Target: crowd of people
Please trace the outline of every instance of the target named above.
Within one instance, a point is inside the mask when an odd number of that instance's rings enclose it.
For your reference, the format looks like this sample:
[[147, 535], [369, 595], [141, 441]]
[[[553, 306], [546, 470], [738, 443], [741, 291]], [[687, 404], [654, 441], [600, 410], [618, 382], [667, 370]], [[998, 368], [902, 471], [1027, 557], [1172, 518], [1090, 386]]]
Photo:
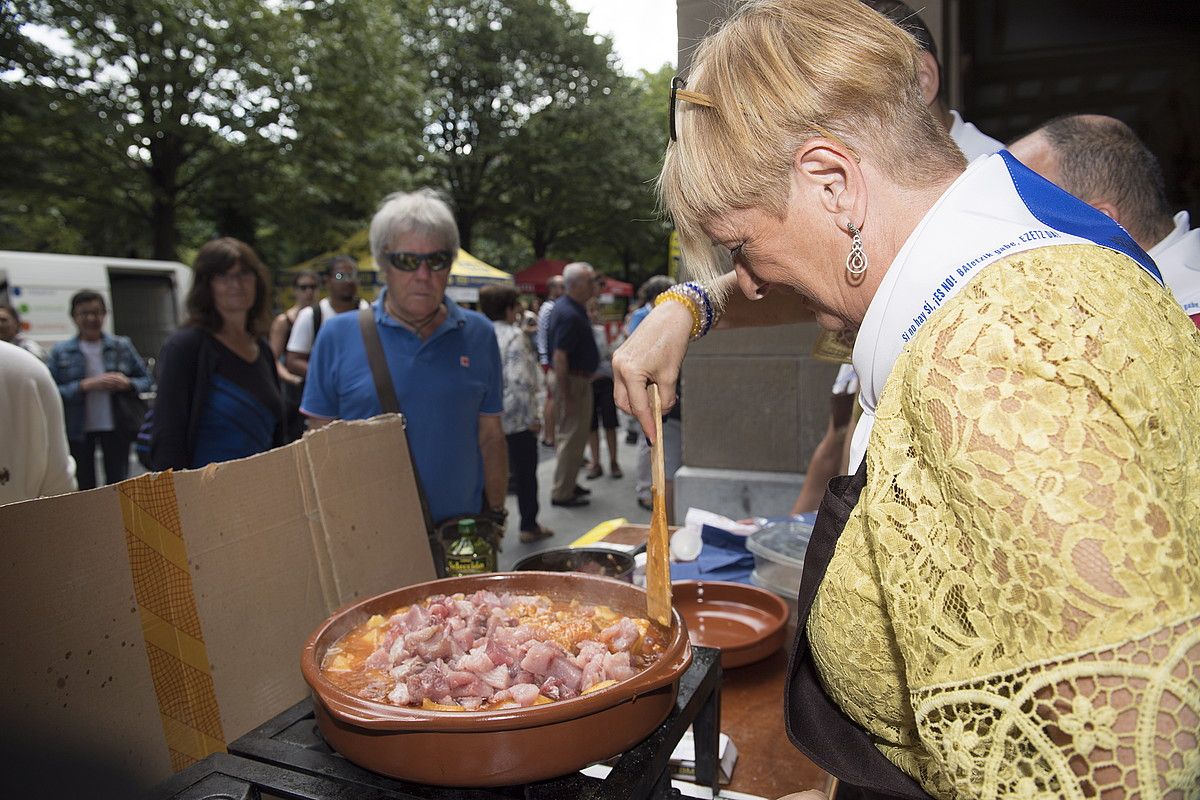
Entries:
[[[370, 225], [370, 246], [385, 284], [373, 305], [359, 296], [358, 262], [349, 255], [334, 256], [319, 273], [302, 269], [291, 276], [293, 305], [274, 315], [270, 273], [249, 244], [227, 236], [208, 241], [196, 253], [183, 323], [158, 352], [155, 377], [128, 338], [107, 333], [105, 296], [85, 289], [71, 297], [69, 312], [79, 334], [47, 352], [22, 332], [19, 311], [0, 305], [0, 339], [49, 368], [41, 381], [20, 387], [24, 397], [45, 399], [45, 385], [57, 386], [55, 412], [64, 420], [29, 428], [51, 438], [61, 428], [64, 455], [40, 464], [25, 458], [24, 479], [7, 482], [6, 501], [114, 483], [128, 476], [132, 443], [147, 470], [189, 469], [254, 455], [292, 441], [334, 419], [365, 419], [391, 409], [405, 414], [412, 459], [431, 530], [452, 530], [457, 519], [469, 516], [488, 524], [497, 540], [507, 528], [506, 489], [517, 495], [519, 541], [532, 544], [554, 534], [539, 523], [538, 442], [556, 447], [555, 479], [548, 492], [552, 504], [576, 509], [589, 503], [580, 473], [593, 480], [606, 474], [620, 480], [617, 411], [613, 400], [611, 354], [625, 334], [611, 338], [595, 299], [607, 280], [584, 262], [572, 263], [549, 281], [549, 297], [528, 305], [510, 284], [482, 288], [477, 311], [458, 304], [446, 294], [448, 274], [459, 247], [453, 211], [436, 192], [426, 189], [386, 197]], [[639, 457], [639, 502], [649, 507], [648, 456]], [[58, 452], [40, 439], [18, 448], [41, 457]], [[27, 365], [10, 370], [14, 382]], [[6, 361], [28, 361], [5, 351]], [[98, 447], [104, 473], [96, 473]], [[627, 325], [633, 329], [645, 307]]]

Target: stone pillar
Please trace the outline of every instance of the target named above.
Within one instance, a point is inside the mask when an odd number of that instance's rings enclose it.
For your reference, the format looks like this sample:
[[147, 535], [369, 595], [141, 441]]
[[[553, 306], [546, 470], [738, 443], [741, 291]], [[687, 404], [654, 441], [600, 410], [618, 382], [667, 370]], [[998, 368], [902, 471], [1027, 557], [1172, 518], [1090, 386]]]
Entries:
[[809, 356], [820, 329], [813, 323], [765, 328], [715, 332], [692, 346], [683, 367], [683, 466], [675, 475], [675, 514], [679, 521], [691, 505], [738, 519], [750, 516], [778, 516], [789, 512], [801, 488], [810, 455], [827, 428], [830, 391], [838, 366]]

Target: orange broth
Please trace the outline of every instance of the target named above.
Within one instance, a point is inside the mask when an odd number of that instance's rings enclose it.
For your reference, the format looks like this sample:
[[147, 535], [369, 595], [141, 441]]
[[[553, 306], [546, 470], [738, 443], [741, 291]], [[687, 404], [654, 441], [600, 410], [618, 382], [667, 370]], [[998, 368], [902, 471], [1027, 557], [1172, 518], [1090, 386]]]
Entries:
[[[358, 696], [366, 696], [367, 687], [384, 681], [389, 690], [394, 683], [387, 669], [366, 668], [364, 661], [377, 649], [387, 633], [388, 621], [392, 616], [406, 612], [411, 606], [402, 606], [384, 615], [374, 615], [338, 639], [327, 651], [322, 660], [321, 671], [326, 678], [339, 687]], [[559, 644], [570, 657], [577, 652], [575, 648], [583, 641], [597, 640], [601, 631], [616, 623], [624, 616], [607, 606], [582, 604], [578, 600], [560, 601], [540, 596], [551, 604], [547, 608], [532, 604], [511, 606], [505, 610], [507, 616], [515, 619], [517, 625], [530, 625], [541, 629], [547, 634], [537, 638]], [[638, 628], [642, 636], [630, 647], [630, 664], [640, 671], [654, 663], [665, 650], [666, 640], [663, 630], [644, 618], [628, 617]], [[423, 707], [439, 710], [462, 711], [462, 706], [447, 706], [426, 701]], [[584, 694], [612, 686], [616, 681], [604, 681], [584, 690]], [[513, 706], [508, 702], [494, 707], [485, 703], [478, 711]], [[464, 600], [466, 596], [460, 593], [448, 596], [450, 600]], [[554, 702], [548, 698], [539, 696], [539, 703]], [[427, 600], [421, 604], [427, 607], [431, 602]]]

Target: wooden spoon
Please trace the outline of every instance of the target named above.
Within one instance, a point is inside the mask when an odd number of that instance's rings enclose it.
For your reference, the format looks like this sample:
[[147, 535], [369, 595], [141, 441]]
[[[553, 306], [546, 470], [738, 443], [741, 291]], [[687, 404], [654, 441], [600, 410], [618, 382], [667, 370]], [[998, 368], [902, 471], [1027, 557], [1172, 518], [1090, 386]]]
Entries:
[[661, 401], [657, 385], [649, 385], [652, 414], [655, 421], [654, 441], [651, 448], [652, 484], [652, 513], [647, 545], [647, 564], [646, 569], [648, 617], [662, 625], [669, 627], [671, 618], [671, 583], [669, 567], [669, 537], [666, 507]]

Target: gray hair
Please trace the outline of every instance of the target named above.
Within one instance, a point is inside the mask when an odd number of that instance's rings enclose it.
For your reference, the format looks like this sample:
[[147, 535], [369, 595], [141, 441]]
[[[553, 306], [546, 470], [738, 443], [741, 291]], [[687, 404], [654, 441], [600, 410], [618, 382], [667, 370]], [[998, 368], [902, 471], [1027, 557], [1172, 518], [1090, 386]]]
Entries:
[[590, 279], [590, 273], [594, 271], [592, 265], [586, 262], [572, 262], [565, 267], [562, 273], [565, 285], [568, 289], [577, 284], [580, 279]]
[[638, 293], [639, 297], [643, 303], [651, 303], [661, 294], [676, 284], [674, 279], [665, 275], [655, 275], [650, 278], [639, 288]]
[[1128, 125], [1114, 118], [1097, 115], [1070, 115], [1053, 119], [1037, 129], [1051, 146], [1057, 158], [1062, 188], [1088, 203], [1107, 202], [1115, 208], [1124, 227], [1136, 241], [1154, 243], [1169, 234], [1172, 228], [1171, 209], [1166, 195], [1163, 175], [1157, 159]]
[[388, 196], [383, 200], [371, 221], [369, 232], [369, 240], [372, 256], [381, 269], [388, 265], [383, 257], [391, 243], [399, 237], [412, 234], [425, 235], [439, 242], [443, 248], [457, 254], [459, 247], [459, 234], [453, 213], [447, 203], [437, 191], [427, 187], [408, 193], [399, 192]]

